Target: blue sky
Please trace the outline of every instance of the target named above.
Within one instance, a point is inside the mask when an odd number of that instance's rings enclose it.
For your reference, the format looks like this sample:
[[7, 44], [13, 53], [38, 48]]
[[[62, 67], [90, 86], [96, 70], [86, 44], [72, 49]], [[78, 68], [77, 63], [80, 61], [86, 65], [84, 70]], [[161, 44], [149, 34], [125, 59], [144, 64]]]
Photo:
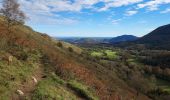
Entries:
[[21, 5], [21, 9], [26, 12], [29, 19], [26, 24], [31, 26], [35, 30], [40, 32], [49, 34], [50, 36], [54, 36], [59, 37], [64, 36], [71, 37], [69, 36], [80, 37], [112, 37], [125, 34], [130, 34], [138, 36], [142, 36], [148, 33], [159, 26], [167, 24], [170, 24], [170, 0], [18, 0]]

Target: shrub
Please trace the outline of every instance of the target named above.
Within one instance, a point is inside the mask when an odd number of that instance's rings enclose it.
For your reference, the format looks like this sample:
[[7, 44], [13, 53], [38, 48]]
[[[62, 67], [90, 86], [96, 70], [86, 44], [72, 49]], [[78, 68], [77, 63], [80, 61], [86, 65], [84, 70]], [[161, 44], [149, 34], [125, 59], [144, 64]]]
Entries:
[[80, 96], [88, 100], [98, 100], [98, 98], [93, 96], [93, 94], [87, 89], [89, 88], [81, 84], [76, 81], [71, 81], [67, 84], [68, 86], [68, 87], [77, 92], [77, 94], [78, 92]]
[[41, 58], [41, 62], [46, 65], [49, 65], [50, 64], [50, 60], [48, 56], [47, 55], [43, 55]]
[[16, 47], [16, 48], [9, 49], [11, 50], [8, 52], [12, 54], [10, 55], [12, 55], [18, 59], [19, 60], [27, 61], [26, 60], [28, 59], [29, 55], [29, 53], [28, 52], [23, 50], [23, 48]]
[[19, 59], [21, 60], [26, 61], [28, 57], [28, 53], [27, 52], [23, 52], [20, 54], [20, 58]]
[[[158, 97], [164, 96], [165, 96], [165, 97], [170, 95], [169, 91], [167, 91], [159, 87], [154, 90], [148, 92], [148, 95], [153, 98], [153, 97], [157, 97], [160, 96]], [[170, 100], [168, 99], [160, 99], [163, 100]], [[158, 100], [157, 98], [156, 100]]]
[[60, 79], [61, 78], [54, 73], [52, 73], [51, 76], [52, 81], [56, 82], [57, 84], [61, 84], [61, 85], [65, 84], [64, 80]]
[[139, 72], [132, 72], [131, 75], [129, 82], [130, 85], [134, 87], [137, 91], [139, 91], [143, 93], [146, 93], [155, 89], [156, 85], [154, 82], [155, 81], [156, 81], [154, 76], [150, 77], [150, 80], [146, 79], [148, 78], [143, 77], [141, 73]]
[[58, 42], [57, 45], [58, 47], [62, 48], [63, 46], [64, 45], [60, 42]]
[[16, 52], [11, 55], [15, 56], [18, 60], [22, 60], [25, 61], [28, 59], [28, 53], [23, 51], [14, 51]]
[[61, 67], [56, 67], [56, 69], [55, 74], [63, 78], [64, 79], [73, 79], [74, 77], [74, 73], [70, 72], [72, 71], [67, 70], [63, 70], [63, 68]]
[[68, 47], [69, 52], [73, 52], [73, 48], [72, 47]]
[[0, 50], [6, 50], [8, 45], [7, 40], [5, 38], [1, 38], [3, 39], [0, 39]]

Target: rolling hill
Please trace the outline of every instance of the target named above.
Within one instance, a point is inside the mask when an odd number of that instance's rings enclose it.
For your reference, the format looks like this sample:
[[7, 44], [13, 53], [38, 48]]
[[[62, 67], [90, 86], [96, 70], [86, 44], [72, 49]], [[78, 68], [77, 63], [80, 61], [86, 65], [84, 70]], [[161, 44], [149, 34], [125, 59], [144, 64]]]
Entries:
[[[0, 94], [1, 100], [21, 100], [25, 99], [34, 100], [71, 100], [110, 100], [122, 98], [126, 100], [133, 99], [136, 95], [137, 91], [129, 86], [122, 80], [117, 76], [115, 72], [86, 58], [87, 55], [83, 55], [82, 51], [80, 48], [65, 42], [55, 40], [47, 35], [35, 31], [28, 26], [20, 25], [14, 26], [10, 28], [10, 33], [7, 31], [5, 22], [4, 22], [3, 18], [0, 18], [0, 70]], [[146, 96], [142, 94], [136, 98], [139, 100], [151, 100]]]
[[169, 24], [167, 25], [166, 25], [159, 27], [148, 34], [144, 36], [136, 41], [138, 43], [144, 44], [151, 48], [160, 49], [166, 49], [170, 50], [170, 24]]
[[109, 43], [114, 44], [114, 43], [125, 42], [133, 41], [138, 39], [138, 37], [131, 35], [123, 35], [121, 36], [115, 37], [109, 40]]
[[108, 41], [112, 38], [110, 37], [65, 37], [63, 38], [58, 38], [56, 39], [62, 40], [66, 42], [68, 42], [74, 44], [93, 44], [104, 43], [108, 43]]
[[62, 40], [66, 42], [68, 42], [74, 44], [94, 44], [107, 43], [112, 44], [122, 42], [133, 41], [138, 39], [138, 37], [131, 35], [121, 35], [123, 36], [118, 36], [113, 38], [111, 37], [86, 37], [88, 38], [84, 37], [80, 38], [72, 37], [58, 38], [56, 39]]
[[144, 36], [136, 39], [136, 40], [131, 41], [119, 42], [115, 44], [115, 43], [110, 44], [113, 45], [115, 45], [113, 46], [129, 49], [150, 49], [154, 50], [152, 49], [159, 50], [170, 50], [170, 24], [162, 26], [161, 26], [157, 28], [151, 32]]

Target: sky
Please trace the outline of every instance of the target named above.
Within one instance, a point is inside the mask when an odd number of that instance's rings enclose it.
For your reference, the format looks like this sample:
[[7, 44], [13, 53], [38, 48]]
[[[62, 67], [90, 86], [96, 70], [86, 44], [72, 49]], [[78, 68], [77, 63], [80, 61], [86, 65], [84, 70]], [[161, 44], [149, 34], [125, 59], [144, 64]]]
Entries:
[[158, 27], [166, 24], [170, 24], [170, 0], [18, 0], [21, 6], [21, 10], [25, 12], [28, 17], [26, 24], [30, 26], [35, 30], [44, 33], [48, 34], [55, 37], [113, 37], [122, 35], [126, 34], [139, 36], [140, 37], [147, 34], [151, 31]]

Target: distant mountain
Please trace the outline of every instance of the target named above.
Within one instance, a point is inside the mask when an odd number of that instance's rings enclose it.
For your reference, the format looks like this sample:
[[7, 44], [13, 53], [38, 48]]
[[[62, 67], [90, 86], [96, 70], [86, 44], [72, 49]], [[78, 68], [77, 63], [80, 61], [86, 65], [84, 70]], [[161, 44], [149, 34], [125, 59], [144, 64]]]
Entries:
[[110, 43], [108, 44], [112, 43], [110, 44], [115, 43], [129, 41], [133, 41], [138, 39], [138, 37], [131, 35], [121, 35], [123, 36], [113, 37], [115, 38], [109, 37], [79, 37], [81, 38], [77, 37], [68, 37], [58, 38], [56, 39], [62, 40], [66, 42], [68, 42], [74, 44], [93, 44], [106, 43]]
[[150, 33], [137, 40], [137, 43], [144, 44], [150, 47], [150, 48], [163, 49], [169, 49], [170, 51], [170, 24], [169, 24], [167, 25], [166, 25], [159, 27]]
[[56, 39], [62, 40], [66, 42], [72, 43], [75, 44], [91, 44], [104, 43], [108, 43], [109, 40], [113, 38], [109, 37], [65, 37], [63, 38], [58, 38]]
[[116, 37], [115, 37], [109, 40], [109, 43], [113, 44], [114, 43], [124, 42], [129, 41], [133, 41], [138, 39], [138, 37], [131, 35], [124, 35]]

